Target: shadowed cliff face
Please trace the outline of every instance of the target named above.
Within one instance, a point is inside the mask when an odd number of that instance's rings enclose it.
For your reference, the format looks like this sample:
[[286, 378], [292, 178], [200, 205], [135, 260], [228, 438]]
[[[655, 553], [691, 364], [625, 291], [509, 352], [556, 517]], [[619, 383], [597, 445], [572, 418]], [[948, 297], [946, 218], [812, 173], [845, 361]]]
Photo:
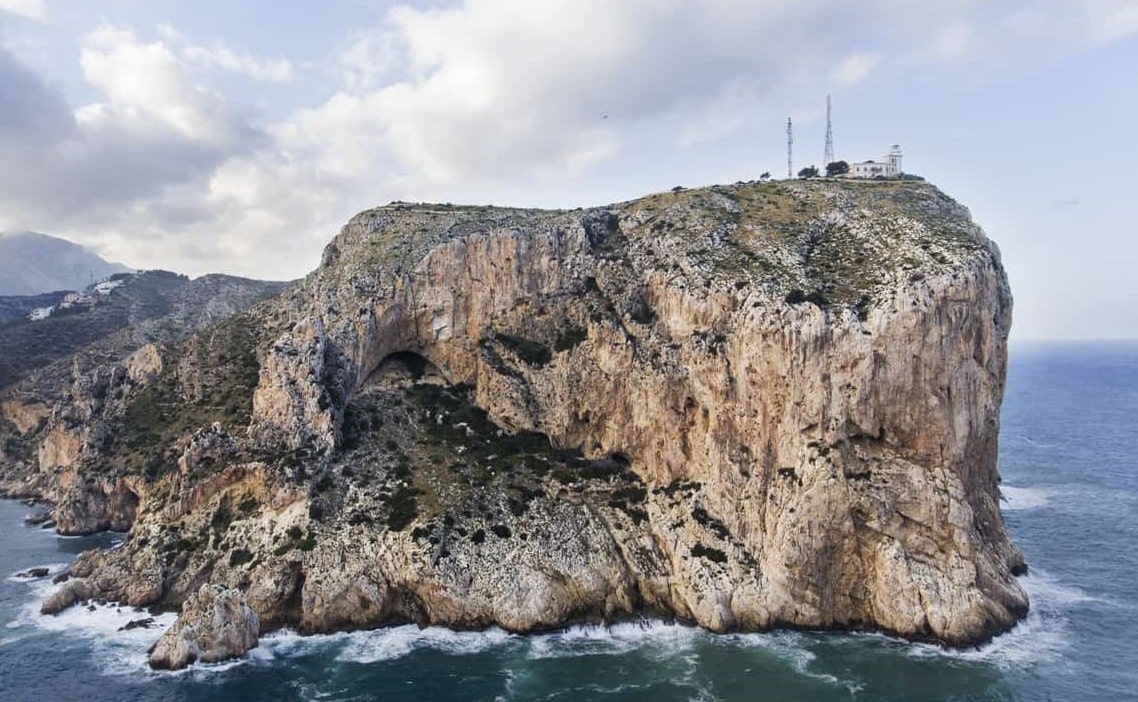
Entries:
[[[997, 251], [958, 205], [925, 183], [824, 182], [737, 185], [658, 195], [601, 209], [558, 212], [393, 205], [356, 216], [327, 248], [320, 270], [261, 312], [251, 342], [259, 371], [247, 423], [219, 420], [209, 432], [166, 437], [177, 465], [160, 465], [137, 482], [142, 500], [130, 539], [116, 552], [86, 556], [55, 606], [107, 591], [99, 574], [135, 572], [145, 598], [177, 607], [206, 580], [240, 589], [265, 626], [293, 624], [314, 632], [403, 621], [529, 630], [645, 612], [681, 617], [717, 631], [785, 626], [879, 629], [963, 646], [1010, 627], [1026, 610], [1028, 600], [1011, 575], [1024, 566], [997, 511], [996, 449], [1011, 301]], [[182, 354], [175, 394], [201, 368]], [[128, 405], [144, 382], [123, 389]]]

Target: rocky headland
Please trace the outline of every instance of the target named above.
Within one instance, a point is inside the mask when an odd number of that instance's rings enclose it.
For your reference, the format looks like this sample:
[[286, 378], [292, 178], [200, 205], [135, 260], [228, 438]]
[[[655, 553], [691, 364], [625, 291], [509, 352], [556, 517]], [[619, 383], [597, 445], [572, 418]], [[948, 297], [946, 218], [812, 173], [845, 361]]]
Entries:
[[71, 365], [64, 384], [18, 382], [0, 393], [0, 483], [8, 493], [46, 498], [60, 531], [130, 530], [121, 548], [79, 556], [45, 612], [98, 598], [183, 612], [152, 652], [151, 664], [165, 668], [241, 654], [272, 627], [325, 632], [409, 622], [524, 632], [643, 615], [676, 618], [719, 632], [787, 627], [875, 630], [957, 646], [975, 645], [1012, 626], [1027, 611], [1027, 597], [1014, 578], [1026, 568], [999, 515], [996, 452], [1012, 301], [997, 250], [960, 205], [924, 182], [818, 180], [681, 189], [603, 208], [549, 211], [395, 203], [359, 214], [328, 244], [318, 270], [280, 295], [198, 328], [183, 341], [125, 345], [117, 357]]

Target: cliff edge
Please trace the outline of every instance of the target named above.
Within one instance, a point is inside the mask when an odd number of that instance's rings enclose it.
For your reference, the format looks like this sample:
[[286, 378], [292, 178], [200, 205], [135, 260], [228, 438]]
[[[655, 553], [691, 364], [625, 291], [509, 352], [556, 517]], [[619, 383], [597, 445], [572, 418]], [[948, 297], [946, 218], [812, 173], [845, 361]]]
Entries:
[[824, 181], [741, 184], [671, 192], [601, 208], [560, 211], [394, 204], [358, 214], [326, 248], [320, 267], [301, 284], [175, 346], [145, 347], [101, 372], [99, 398], [77, 389], [65, 403], [86, 402], [85, 423], [20, 419], [28, 398], [4, 403], [2, 473], [38, 485], [63, 463], [79, 488], [87, 475], [137, 506], [129, 535], [118, 550], [83, 554], [45, 608], [50, 612], [93, 597], [178, 609], [207, 582], [240, 592], [262, 629], [288, 625], [310, 633], [407, 622], [528, 631], [643, 614], [676, 618], [718, 631], [797, 627], [877, 630], [959, 646], [981, 643], [1023, 617], [1029, 602], [1013, 576], [1026, 568], [999, 515], [996, 452], [1012, 301], [997, 250], [959, 205], [925, 182]]

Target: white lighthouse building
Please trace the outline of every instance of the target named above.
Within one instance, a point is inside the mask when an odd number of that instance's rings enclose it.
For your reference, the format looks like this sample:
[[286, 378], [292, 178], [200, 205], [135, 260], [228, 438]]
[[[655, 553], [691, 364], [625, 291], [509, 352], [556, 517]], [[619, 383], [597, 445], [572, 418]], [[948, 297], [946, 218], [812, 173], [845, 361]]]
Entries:
[[902, 153], [900, 145], [893, 145], [887, 155], [880, 161], [869, 160], [850, 164], [849, 176], [855, 178], [894, 177], [902, 175]]

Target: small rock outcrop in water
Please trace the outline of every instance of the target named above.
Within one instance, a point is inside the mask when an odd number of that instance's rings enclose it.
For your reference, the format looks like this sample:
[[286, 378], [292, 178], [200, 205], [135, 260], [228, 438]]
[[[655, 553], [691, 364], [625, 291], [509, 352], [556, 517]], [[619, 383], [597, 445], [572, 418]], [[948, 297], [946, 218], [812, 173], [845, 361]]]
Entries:
[[66, 398], [50, 404], [31, 392], [1, 394], [0, 482], [12, 492], [50, 497], [61, 525], [131, 522], [122, 547], [80, 555], [44, 612], [99, 598], [173, 610], [198, 597], [203, 581], [241, 593], [264, 627], [324, 632], [404, 622], [526, 631], [641, 614], [672, 617], [718, 631], [797, 627], [877, 630], [954, 645], [975, 645], [1012, 626], [1027, 611], [1027, 597], [1013, 576], [1024, 567], [999, 515], [996, 453], [1012, 302], [997, 250], [958, 204], [925, 183], [818, 181], [691, 189], [590, 210], [548, 211], [396, 204], [359, 214], [327, 248], [320, 269], [282, 295], [197, 332], [181, 343], [158, 344], [72, 370]]
[[257, 615], [247, 604], [244, 597], [239, 591], [206, 584], [187, 600], [178, 619], [161, 637], [149, 652], [149, 665], [157, 669], [179, 670], [197, 661], [208, 663], [222, 661], [241, 656], [250, 649], [256, 647], [258, 641], [259, 623]]
[[152, 628], [155, 624], [155, 620], [151, 617], [147, 617], [141, 619], [131, 620], [126, 624], [119, 628], [118, 631], [129, 631], [137, 629], [147, 629]]
[[51, 521], [51, 512], [48, 510], [30, 513], [24, 517], [24, 524], [30, 526], [38, 526]]

